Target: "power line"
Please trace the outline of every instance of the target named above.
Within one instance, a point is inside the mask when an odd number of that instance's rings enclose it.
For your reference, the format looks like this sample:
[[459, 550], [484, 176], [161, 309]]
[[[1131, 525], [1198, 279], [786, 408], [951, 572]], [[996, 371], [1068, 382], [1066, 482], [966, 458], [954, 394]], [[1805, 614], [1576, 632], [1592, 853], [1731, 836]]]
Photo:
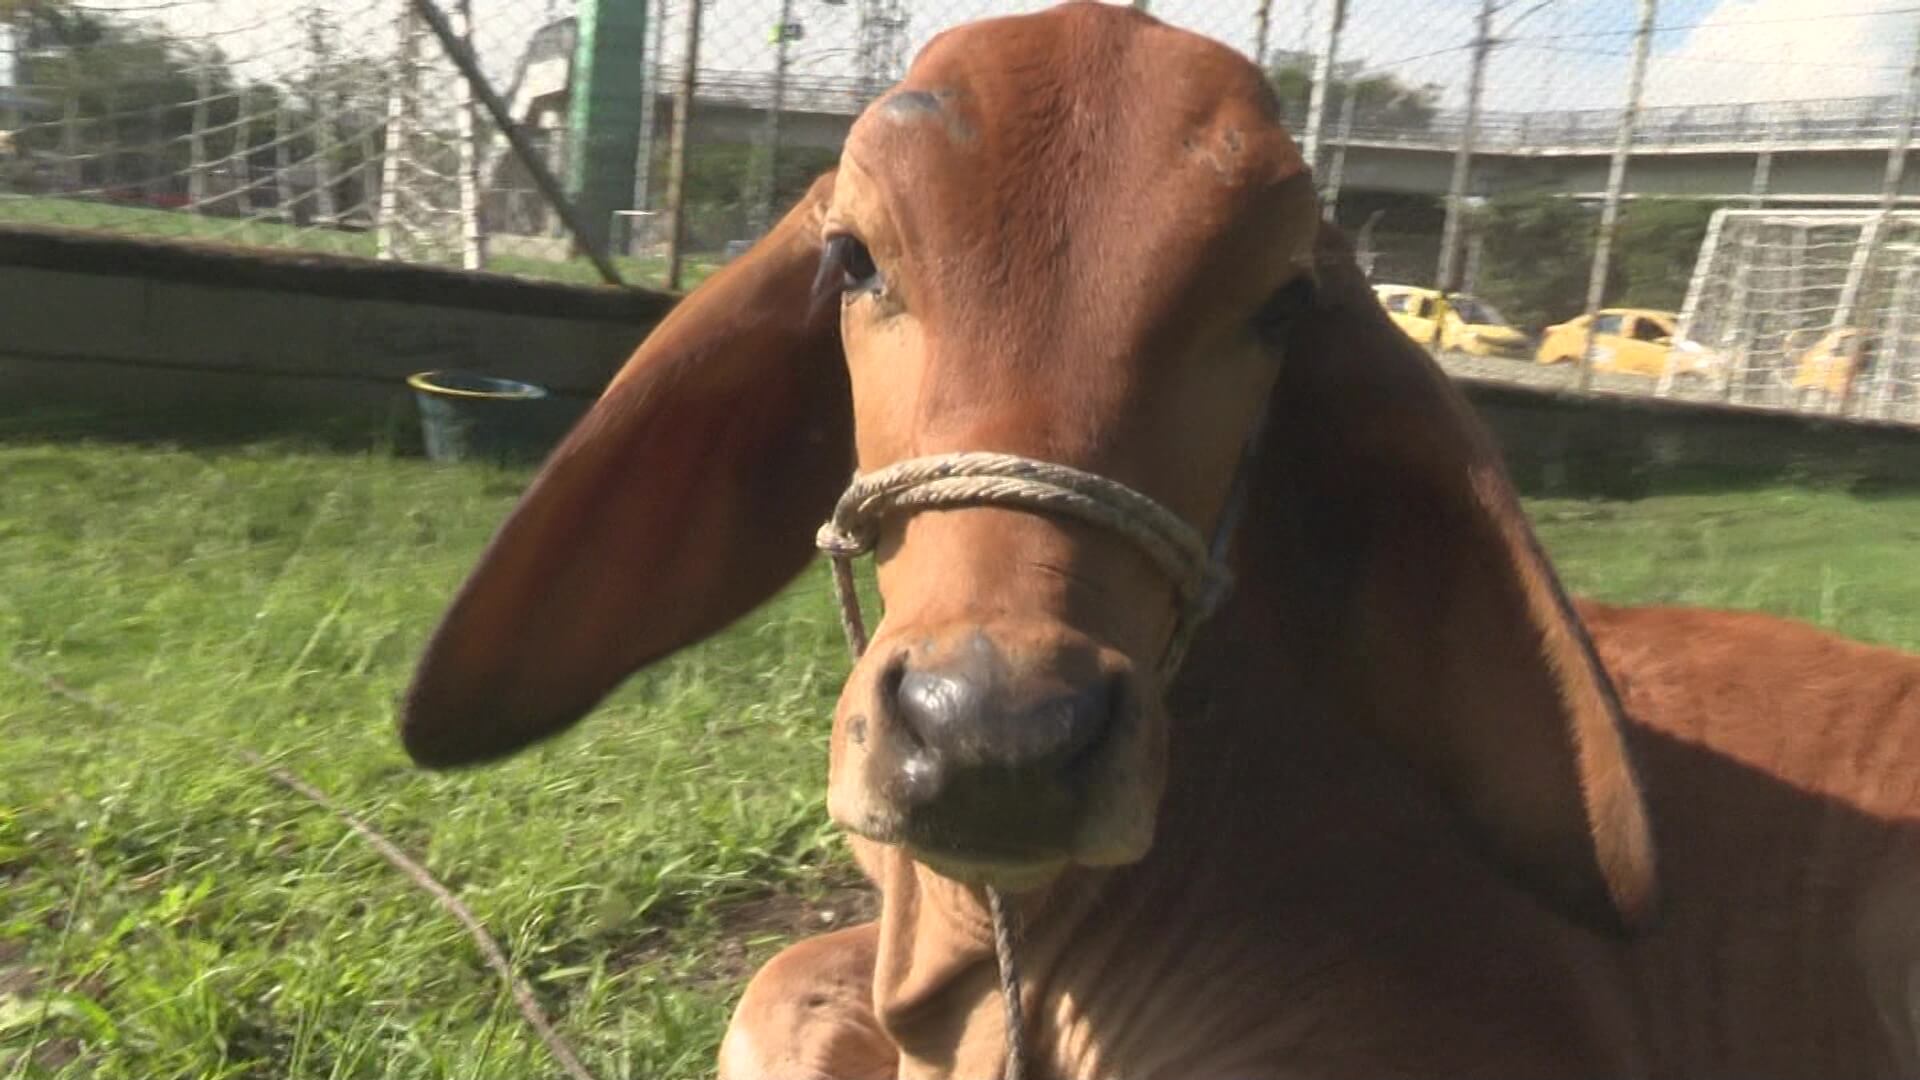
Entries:
[[[1744, 57], [1685, 55], [1667, 55], [1660, 57], [1660, 64], [1693, 62], [1734, 64], [1748, 66], [1796, 68], [1819, 68], [1827, 70], [1862, 71], [1907, 71], [1907, 64], [1846, 64], [1827, 61], [1801, 61], [1760, 59]], [[1536, 40], [1549, 39], [1512, 39], [1504, 43], [1525, 51], [1541, 52], [1588, 57], [1630, 58], [1631, 54], [1625, 52], [1570, 48], [1531, 43]]]
[[1470, 50], [1474, 47], [1474, 43], [1470, 41], [1465, 43], [1422, 53], [1409, 55], [1375, 63], [1368, 65], [1377, 68], [1386, 68], [1436, 57]]
[[[1539, 0], [1534, 5], [1514, 18], [1508, 25], [1506, 29], [1510, 32], [1521, 22], [1556, 2], [1558, 0]], [[1502, 4], [1496, 11], [1504, 9], [1508, 5]], [[1516, 1], [1509, 0], [1509, 4]]]
[[[1699, 29], [1723, 30], [1751, 26], [1798, 24], [1846, 19], [1858, 19], [1897, 15], [1920, 14], [1920, 5], [1855, 12], [1845, 12], [1780, 18], [1720, 21], [1705, 21], [1657, 26], [1653, 28], [1653, 33], [1667, 33]], [[1630, 37], [1636, 32], [1631, 29], [1610, 29], [1530, 36], [1527, 40], [1570, 40], [1607, 37]]]

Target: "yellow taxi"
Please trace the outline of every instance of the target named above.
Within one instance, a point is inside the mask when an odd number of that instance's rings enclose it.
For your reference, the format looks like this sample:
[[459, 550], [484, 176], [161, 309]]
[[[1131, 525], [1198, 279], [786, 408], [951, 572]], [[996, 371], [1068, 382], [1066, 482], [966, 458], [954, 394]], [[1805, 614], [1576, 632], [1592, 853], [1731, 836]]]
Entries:
[[[1877, 353], [1877, 335], [1849, 327], [1829, 331], [1797, 357], [1792, 387], [1796, 390], [1819, 390], [1834, 398], [1844, 398], [1855, 373], [1852, 352], [1858, 340], [1861, 373], [1871, 372]], [[1790, 338], [1789, 351], [1795, 346]]]
[[1418, 343], [1445, 352], [1458, 352], [1473, 356], [1524, 359], [1529, 349], [1528, 337], [1485, 301], [1466, 294], [1443, 295], [1439, 290], [1396, 284], [1375, 284], [1375, 294], [1394, 323]]
[[[1718, 372], [1718, 358], [1692, 342], [1676, 342], [1678, 314], [1656, 309], [1630, 308], [1604, 308], [1593, 317], [1594, 348], [1592, 363], [1593, 371], [1661, 378], [1671, 357], [1675, 377], [1705, 377]], [[1536, 362], [1543, 365], [1578, 362], [1585, 345], [1589, 319], [1585, 314], [1547, 328], [1536, 353]]]

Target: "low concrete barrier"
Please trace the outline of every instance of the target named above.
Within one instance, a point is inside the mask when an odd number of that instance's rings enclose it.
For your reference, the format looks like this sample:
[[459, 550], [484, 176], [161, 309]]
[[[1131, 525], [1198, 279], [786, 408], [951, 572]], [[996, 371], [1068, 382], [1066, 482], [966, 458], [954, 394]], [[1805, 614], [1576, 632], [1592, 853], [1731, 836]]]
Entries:
[[344, 257], [234, 249], [208, 244], [146, 241], [53, 229], [0, 229], [0, 397], [9, 413], [34, 404], [148, 412], [246, 410], [258, 418], [285, 417], [290, 425], [316, 413], [404, 414], [411, 401], [404, 379], [417, 371], [451, 367], [541, 384], [551, 392], [557, 413], [566, 419], [586, 406], [677, 298], [657, 291], [578, 286]]
[[[160, 243], [48, 229], [0, 229], [0, 415], [71, 406], [148, 413], [177, 410], [281, 421], [287, 431], [346, 412], [407, 433], [400, 446], [419, 450], [407, 375], [450, 366], [540, 384], [551, 392], [554, 437], [576, 418], [677, 298], [667, 293], [558, 284], [340, 257], [268, 253], [175, 242]], [[1547, 388], [1455, 376], [1495, 432], [1519, 485], [1529, 494], [1631, 497], [1667, 490], [1778, 482], [1920, 486], [1920, 428], [1617, 394], [1579, 395]]]
[[1495, 433], [1517, 484], [1525, 493], [1541, 495], [1635, 497], [1658, 493], [1782, 483], [1920, 488], [1920, 429], [1909, 425], [1850, 420], [1792, 412], [1614, 394], [1582, 395], [1504, 383], [1455, 377], [1456, 382]]

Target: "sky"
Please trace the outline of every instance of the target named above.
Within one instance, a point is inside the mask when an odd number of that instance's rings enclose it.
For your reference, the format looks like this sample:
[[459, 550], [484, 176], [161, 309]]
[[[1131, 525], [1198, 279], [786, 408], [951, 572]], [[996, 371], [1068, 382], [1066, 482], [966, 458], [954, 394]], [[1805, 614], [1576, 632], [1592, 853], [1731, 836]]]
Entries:
[[[1920, 29], [1920, 0], [1660, 0], [1647, 87], [1647, 104], [1700, 104], [1874, 95], [1901, 92]], [[1498, 111], [1614, 107], [1624, 100], [1638, 5], [1631, 0], [1497, 0], [1494, 34], [1501, 42], [1488, 61], [1485, 106]], [[304, 55], [300, 13], [318, 4], [329, 12], [350, 45], [376, 54], [390, 49], [400, 0], [79, 0], [86, 7], [159, 19], [176, 33], [216, 40], [247, 74], [260, 77], [296, 70]], [[1339, 55], [1414, 82], [1439, 84], [1446, 106], [1463, 105], [1475, 17], [1482, 0], [1350, 0]], [[823, 76], [855, 74], [859, 0], [708, 0], [700, 66], [731, 71], [769, 71], [775, 53], [768, 36], [785, 2], [808, 32], [792, 53], [796, 71]], [[531, 32], [549, 18], [571, 13], [573, 0], [472, 0], [479, 49], [488, 68], [504, 81]], [[1257, 0], [1152, 0], [1153, 13], [1251, 52]], [[902, 0], [909, 13], [908, 56], [940, 29], [968, 19], [1045, 7], [1049, 0]], [[1332, 0], [1273, 0], [1271, 49], [1310, 49], [1321, 41]], [[677, 59], [686, 0], [668, 0], [667, 59]]]

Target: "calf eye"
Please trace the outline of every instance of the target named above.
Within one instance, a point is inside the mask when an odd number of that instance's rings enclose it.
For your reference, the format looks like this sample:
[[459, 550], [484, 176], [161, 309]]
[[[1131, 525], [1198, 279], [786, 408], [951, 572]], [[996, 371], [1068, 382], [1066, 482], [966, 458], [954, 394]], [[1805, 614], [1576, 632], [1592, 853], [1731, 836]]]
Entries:
[[856, 237], [849, 234], [837, 234], [827, 240], [822, 262], [820, 281], [822, 285], [848, 293], [853, 293], [875, 289], [881, 284], [879, 272], [866, 245]]

